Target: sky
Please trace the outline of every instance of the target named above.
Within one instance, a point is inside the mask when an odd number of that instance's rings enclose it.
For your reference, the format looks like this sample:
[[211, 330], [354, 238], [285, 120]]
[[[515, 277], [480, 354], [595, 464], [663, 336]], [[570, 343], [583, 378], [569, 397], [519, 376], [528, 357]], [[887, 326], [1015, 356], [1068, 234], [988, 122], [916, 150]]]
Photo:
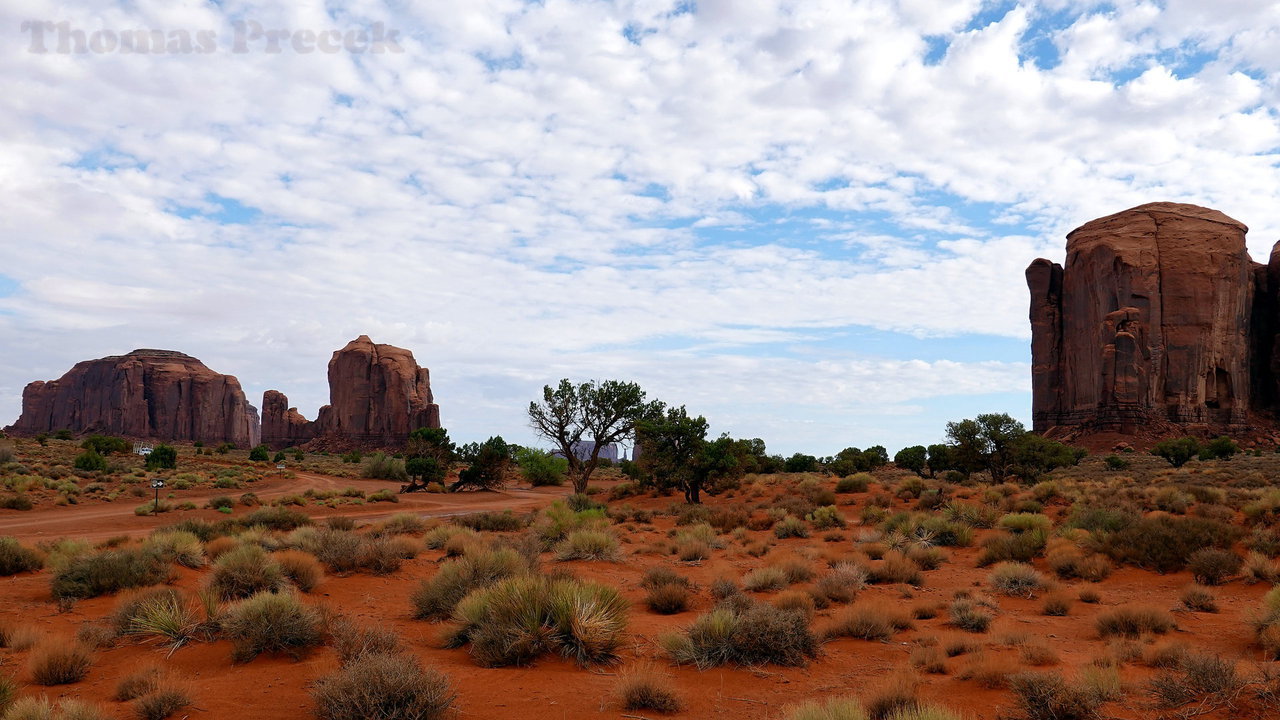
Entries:
[[[1000, 411], [1029, 422], [1031, 396], [1025, 267], [1036, 256], [1062, 261], [1066, 233], [1089, 220], [1157, 199], [1209, 205], [1247, 224], [1252, 256], [1265, 259], [1280, 230], [1280, 5], [1260, 0], [1117, 2], [930, 0], [448, 0], [261, 3], [241, 0], [20, 0], [0, 4], [0, 142], [0, 426], [17, 419], [25, 383], [59, 377], [76, 362], [144, 347], [181, 350], [240, 380], [255, 406], [266, 389], [280, 389], [310, 419], [327, 399], [326, 366], [331, 353], [359, 335], [410, 349], [429, 370], [444, 424], [455, 439], [533, 442], [526, 407], [560, 377], [634, 380], [655, 397], [707, 416], [714, 434], [764, 438], [771, 452], [829, 455], [845, 447], [939, 442], [947, 421]], [[140, 45], [156, 30], [166, 44]]]

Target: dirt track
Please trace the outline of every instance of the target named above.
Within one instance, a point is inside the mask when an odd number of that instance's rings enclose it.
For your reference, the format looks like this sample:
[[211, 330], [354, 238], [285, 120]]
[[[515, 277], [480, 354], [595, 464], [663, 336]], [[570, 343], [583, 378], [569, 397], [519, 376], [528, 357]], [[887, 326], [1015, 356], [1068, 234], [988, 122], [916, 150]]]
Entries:
[[[28, 512], [0, 511], [0, 535], [13, 536], [25, 541], [50, 540], [64, 537], [100, 540], [119, 535], [143, 534], [156, 527], [195, 517], [216, 520], [227, 516], [212, 510], [176, 511], [148, 517], [135, 516], [134, 509], [151, 498], [122, 498], [110, 503], [95, 502], [66, 507], [43, 507]], [[412, 512], [420, 515], [445, 517], [465, 513], [493, 510], [527, 511], [548, 505], [552, 500], [570, 493], [568, 487], [534, 488], [511, 487], [499, 492], [469, 492], [453, 494], [417, 493], [398, 495], [398, 503], [369, 503], [362, 505], [342, 505], [336, 508], [314, 505], [299, 509], [316, 517], [342, 516], [368, 520], [381, 519], [400, 512]], [[329, 491], [355, 487], [370, 493], [385, 489], [394, 493], [399, 490], [400, 482], [342, 478], [299, 471], [294, 478], [268, 478], [249, 487], [264, 503], [286, 495], [301, 494], [308, 490]], [[201, 507], [211, 498], [226, 495], [234, 497], [243, 491], [208, 488], [200, 488], [187, 491], [166, 491], [161, 493], [173, 503], [192, 502]], [[248, 511], [237, 507], [237, 514]]]

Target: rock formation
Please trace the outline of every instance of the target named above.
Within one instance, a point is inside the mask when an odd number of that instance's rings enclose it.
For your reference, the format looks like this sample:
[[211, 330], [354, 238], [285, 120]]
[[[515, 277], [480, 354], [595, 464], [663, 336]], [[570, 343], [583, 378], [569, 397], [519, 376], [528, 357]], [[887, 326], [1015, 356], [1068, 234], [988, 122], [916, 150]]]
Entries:
[[288, 405], [287, 397], [274, 390], [264, 394], [263, 441], [275, 447], [303, 444], [314, 439], [331, 447], [350, 446], [374, 447], [400, 445], [406, 441], [410, 432], [420, 427], [440, 427], [439, 408], [434, 402], [427, 369], [419, 366], [410, 351], [389, 345], [373, 343], [369, 337], [363, 335], [334, 353], [328, 367], [331, 403], [321, 408], [315, 422], [309, 422]]
[[1066, 267], [1038, 258], [1025, 272], [1031, 293], [1033, 422], [1036, 432], [1076, 430], [1130, 433], [1163, 427], [1223, 432], [1269, 421], [1279, 395], [1275, 382], [1277, 292], [1280, 287], [1280, 253], [1274, 252], [1268, 267], [1251, 262], [1245, 243], [1246, 226], [1218, 211], [1187, 204], [1151, 203], [1090, 222], [1068, 234]]
[[258, 443], [259, 423], [256, 409], [248, 403], [236, 377], [216, 373], [195, 358], [180, 352], [142, 349], [125, 355], [80, 362], [58, 380], [30, 383], [24, 390], [22, 415], [9, 430], [23, 435], [67, 429], [77, 433], [99, 433], [168, 441], [230, 442], [246, 448]]

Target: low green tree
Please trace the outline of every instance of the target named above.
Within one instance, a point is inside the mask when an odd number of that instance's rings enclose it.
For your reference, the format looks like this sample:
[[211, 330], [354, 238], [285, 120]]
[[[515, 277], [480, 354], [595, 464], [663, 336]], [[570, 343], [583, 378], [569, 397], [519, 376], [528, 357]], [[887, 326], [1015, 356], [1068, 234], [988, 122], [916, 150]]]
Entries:
[[512, 450], [501, 436], [495, 436], [479, 444], [472, 457], [470, 465], [459, 474], [459, 479], [449, 488], [452, 493], [465, 488], [472, 488], [480, 490], [501, 488], [506, 482], [506, 472], [512, 462]]
[[249, 460], [255, 462], [265, 462], [269, 460], [269, 447], [263, 444], [259, 444], [251, 449], [249, 455]]
[[115, 453], [127, 453], [131, 451], [131, 446], [124, 438], [112, 436], [96, 435], [92, 435], [82, 441], [81, 446], [83, 449], [92, 450], [101, 455], [106, 456]]
[[926, 447], [919, 445], [904, 448], [897, 452], [892, 460], [898, 468], [912, 471], [921, 477], [925, 476], [928, 463], [928, 456]]
[[1238, 443], [1226, 436], [1220, 436], [1205, 444], [1199, 451], [1198, 456], [1200, 460], [1210, 460], [1219, 459], [1228, 460], [1240, 451]]
[[1198, 455], [1200, 448], [1198, 441], [1192, 437], [1181, 437], [1181, 438], [1161, 440], [1151, 449], [1151, 454], [1165, 459], [1174, 467], [1181, 467], [1187, 462]]
[[74, 464], [75, 469], [90, 472], [99, 472], [107, 470], [107, 464], [105, 458], [95, 450], [89, 449], [75, 457]]
[[177, 468], [177, 452], [174, 447], [164, 444], [158, 444], [152, 449], [151, 453], [147, 455], [145, 465], [148, 470], [173, 469]]

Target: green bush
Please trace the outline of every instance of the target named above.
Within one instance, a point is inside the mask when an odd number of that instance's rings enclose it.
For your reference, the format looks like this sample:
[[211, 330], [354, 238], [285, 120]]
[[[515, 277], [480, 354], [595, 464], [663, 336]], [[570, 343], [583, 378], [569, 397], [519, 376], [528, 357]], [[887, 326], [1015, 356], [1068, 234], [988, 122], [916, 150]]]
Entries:
[[312, 691], [316, 717], [322, 720], [438, 720], [450, 716], [456, 696], [447, 677], [435, 670], [423, 670], [414, 657], [382, 653], [362, 655], [335, 673], [321, 678]]
[[545, 653], [557, 652], [584, 665], [614, 661], [627, 624], [627, 603], [615, 588], [568, 578], [551, 578], [534, 575], [523, 575], [509, 578], [470, 594], [459, 603], [452, 614], [457, 625], [449, 641], [454, 648], [470, 642], [472, 658], [481, 666], [490, 667], [525, 664]]
[[747, 666], [774, 664], [785, 666], [803, 666], [817, 656], [818, 640], [810, 629], [806, 615], [802, 611], [777, 608], [766, 603], [752, 602], [743, 608], [723, 605], [697, 619], [684, 634], [664, 636], [661, 644], [675, 663], [691, 663], [702, 669], [728, 664]]
[[96, 451], [91, 449], [76, 456], [74, 463], [75, 469], [90, 472], [105, 472], [107, 469], [106, 459]]
[[1240, 528], [1218, 521], [1195, 517], [1154, 516], [1142, 518], [1106, 537], [1102, 544], [1103, 551], [1117, 562], [1127, 563], [1162, 573], [1177, 571], [1183, 569], [1194, 552], [1205, 547], [1228, 548], [1244, 533]]
[[521, 530], [527, 527], [530, 522], [530, 517], [523, 515], [516, 515], [510, 510], [499, 512], [483, 512], [457, 516], [451, 519], [452, 523], [482, 532], [505, 532]]
[[302, 512], [283, 507], [262, 507], [241, 518], [243, 526], [261, 526], [271, 530], [288, 531], [304, 526], [312, 524], [311, 518]]
[[0, 536], [0, 576], [9, 576], [24, 572], [39, 570], [44, 566], [44, 560], [40, 553], [19, 543], [15, 538]]
[[1180, 467], [1199, 454], [1200, 448], [1198, 441], [1190, 436], [1181, 438], [1162, 440], [1153, 447], [1151, 454], [1165, 459], [1175, 467]]
[[171, 446], [163, 444], [158, 444], [153, 448], [151, 453], [147, 455], [145, 465], [148, 470], [176, 469], [177, 465], [177, 450]]
[[403, 481], [409, 479], [404, 460], [381, 453], [377, 453], [365, 459], [362, 465], [361, 473], [364, 478]]
[[122, 548], [81, 555], [71, 558], [54, 575], [51, 582], [51, 591], [54, 598], [60, 601], [69, 601], [94, 597], [130, 588], [167, 582], [173, 571], [155, 550]]
[[0, 509], [8, 509], [22, 511], [28, 511], [33, 509], [34, 505], [28, 496], [24, 493], [16, 493], [16, 494], [0, 496]]
[[95, 452], [103, 456], [109, 455], [113, 453], [127, 453], [131, 451], [131, 445], [124, 439], [119, 437], [98, 435], [92, 435], [82, 441], [81, 448]]
[[420, 582], [410, 597], [416, 619], [442, 619], [452, 614], [458, 603], [472, 592], [492, 585], [504, 579], [529, 572], [529, 564], [514, 550], [505, 548], [467, 553], [463, 557], [444, 563], [433, 577]]
[[233, 659], [237, 662], [246, 662], [263, 653], [286, 653], [298, 660], [322, 641], [323, 636], [319, 612], [306, 606], [293, 593], [276, 593], [264, 592], [245, 599], [231, 607], [222, 623], [224, 633], [233, 643]]
[[578, 560], [617, 561], [621, 555], [617, 538], [610, 532], [606, 530], [597, 530], [585, 529], [572, 532], [566, 538], [556, 545], [555, 550], [557, 559], [563, 561]]
[[286, 580], [280, 565], [270, 558], [262, 548], [255, 544], [242, 544], [218, 556], [208, 580], [210, 590], [223, 600], [245, 598], [264, 592], [276, 592], [285, 586]]
[[270, 455], [270, 451], [268, 446], [260, 444], [251, 449], [249, 453], [248, 460], [255, 462], [268, 462]]
[[996, 590], [1006, 595], [1031, 597], [1036, 592], [1044, 588], [1046, 584], [1045, 577], [1028, 564], [1016, 562], [1004, 562], [997, 564], [989, 577], [989, 581]]
[[835, 488], [836, 493], [857, 493], [866, 492], [870, 483], [875, 480], [869, 473], [861, 472], [841, 478], [837, 482]]
[[1198, 455], [1199, 459], [1203, 461], [1219, 459], [1228, 460], [1240, 451], [1238, 444], [1230, 438], [1226, 436], [1221, 436], [1210, 441], [1200, 448]]
[[1131, 462], [1127, 459], [1115, 454], [1110, 454], [1104, 458], [1105, 465], [1109, 470], [1118, 471], [1126, 470], [1131, 466]]

